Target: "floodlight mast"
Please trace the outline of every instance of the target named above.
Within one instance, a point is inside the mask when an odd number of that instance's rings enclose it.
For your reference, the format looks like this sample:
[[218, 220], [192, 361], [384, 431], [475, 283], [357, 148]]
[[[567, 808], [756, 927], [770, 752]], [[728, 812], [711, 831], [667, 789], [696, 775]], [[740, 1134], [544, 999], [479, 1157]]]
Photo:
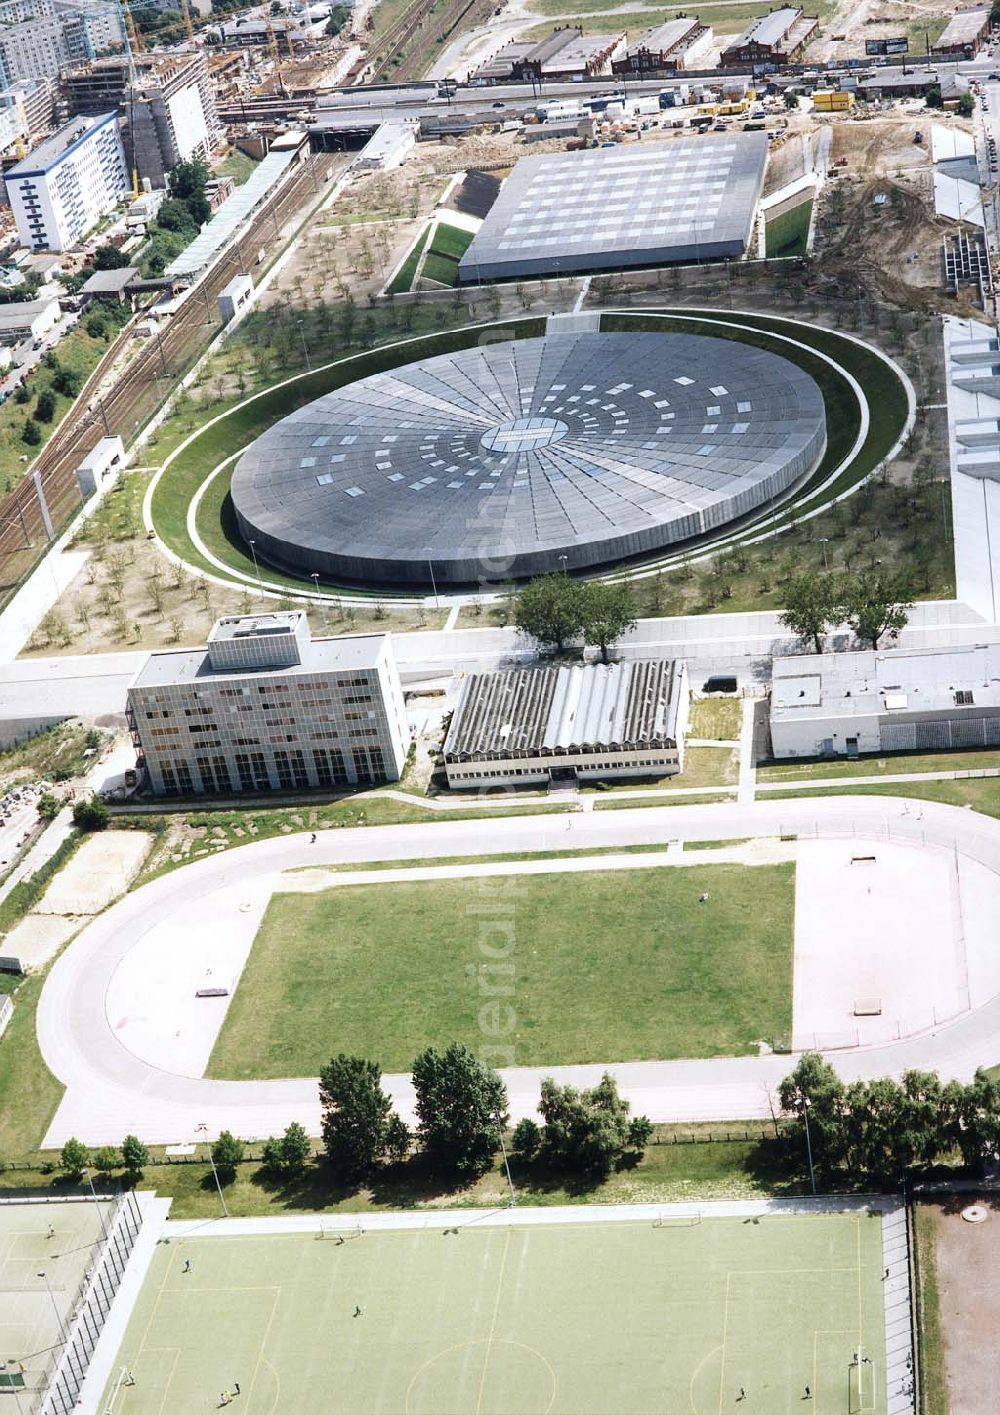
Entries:
[[516, 1194], [513, 1183], [504, 1138], [502, 1120], [498, 1109], [495, 1113], [495, 1117], [506, 1176], [510, 1192], [509, 1207], [514, 1208], [516, 1204]]

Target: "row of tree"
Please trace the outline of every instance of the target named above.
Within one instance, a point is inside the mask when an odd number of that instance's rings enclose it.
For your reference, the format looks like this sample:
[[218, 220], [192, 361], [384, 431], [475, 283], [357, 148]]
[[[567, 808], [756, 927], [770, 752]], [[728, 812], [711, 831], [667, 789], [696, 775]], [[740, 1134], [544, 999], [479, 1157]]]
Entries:
[[[898, 1082], [890, 1078], [844, 1083], [830, 1064], [816, 1053], [805, 1053], [778, 1089], [783, 1114], [807, 1119], [813, 1160], [818, 1172], [829, 1179], [842, 1172], [892, 1184], [912, 1169], [929, 1167], [942, 1158], [958, 1153], [965, 1167], [973, 1169], [1000, 1160], [1000, 1083], [979, 1069], [970, 1083], [942, 1082], [935, 1072], [907, 1071]], [[798, 1142], [803, 1150], [807, 1142], [804, 1122]]]
[[[429, 1162], [440, 1172], [468, 1182], [485, 1172], [492, 1165], [509, 1118], [507, 1093], [501, 1076], [461, 1044], [453, 1044], [443, 1051], [428, 1047], [414, 1062], [412, 1079], [416, 1097], [417, 1132], [414, 1138], [383, 1090], [381, 1070], [373, 1060], [341, 1054], [332, 1059], [319, 1077], [324, 1150], [339, 1178], [351, 1184], [368, 1180], [383, 1162], [401, 1162], [408, 1154], [415, 1137]], [[525, 1118], [514, 1128], [513, 1151], [520, 1160], [598, 1178], [628, 1162], [628, 1156], [645, 1148], [653, 1129], [646, 1117], [631, 1117], [629, 1103], [621, 1098], [613, 1078], [607, 1074], [591, 1092], [560, 1086], [550, 1079], [543, 1081], [539, 1108], [544, 1124]]]
[[[778, 1088], [782, 1116], [803, 1123], [785, 1128], [798, 1166], [805, 1159], [808, 1144], [817, 1176], [834, 1187], [844, 1178], [894, 1186], [912, 1170], [928, 1168], [957, 1154], [966, 1170], [1000, 1162], [1000, 1082], [979, 1069], [970, 1083], [942, 1082], [936, 1073], [911, 1070], [898, 1081], [888, 1078], [845, 1083], [820, 1055], [806, 1052]], [[416, 1143], [439, 1175], [467, 1184], [492, 1166], [508, 1122], [507, 1094], [501, 1076], [459, 1043], [440, 1051], [429, 1047], [413, 1064], [417, 1125], [415, 1136], [394, 1110], [376, 1062], [340, 1053], [324, 1069], [320, 1078], [323, 1147], [337, 1182], [351, 1186], [371, 1181], [382, 1165], [403, 1163]], [[547, 1171], [595, 1182], [638, 1160], [651, 1137], [653, 1126], [645, 1116], [633, 1117], [613, 1078], [607, 1073], [591, 1091], [543, 1080], [538, 1108], [542, 1123], [525, 1117], [514, 1128], [511, 1149], [520, 1170]], [[132, 1134], [119, 1146], [90, 1150], [76, 1138], [66, 1141], [60, 1158], [68, 1176], [79, 1179], [89, 1167], [106, 1176], [122, 1167], [134, 1183], [150, 1160], [148, 1148]], [[286, 1181], [301, 1176], [312, 1156], [312, 1145], [302, 1125], [292, 1122], [281, 1137], [269, 1139], [263, 1147], [262, 1167]], [[247, 1150], [244, 1142], [225, 1130], [212, 1145], [212, 1160], [223, 1182], [231, 1181]]]
[[585, 644], [594, 644], [601, 650], [602, 661], [607, 662], [610, 648], [622, 635], [636, 626], [636, 604], [629, 585], [581, 581], [564, 574], [549, 574], [530, 581], [515, 597], [513, 619], [517, 627], [544, 645], [550, 645], [561, 653], [570, 640], [582, 637]]
[[814, 572], [804, 573], [789, 581], [784, 594], [785, 608], [780, 617], [782, 622], [804, 642], [811, 643], [817, 653], [823, 652], [823, 636], [840, 625], [847, 625], [862, 642], [877, 650], [881, 637], [888, 633], [894, 640], [905, 626], [912, 608], [912, 590], [907, 575], [875, 568], [848, 575]]

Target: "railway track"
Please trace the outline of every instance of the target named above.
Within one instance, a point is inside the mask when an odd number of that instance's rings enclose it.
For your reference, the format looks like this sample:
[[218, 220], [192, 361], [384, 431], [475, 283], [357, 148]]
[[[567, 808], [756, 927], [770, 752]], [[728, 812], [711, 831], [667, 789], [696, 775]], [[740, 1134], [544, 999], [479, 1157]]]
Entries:
[[82, 500], [74, 474], [82, 459], [104, 435], [119, 435], [128, 448], [221, 326], [216, 299], [222, 288], [247, 265], [243, 252], [273, 245], [283, 223], [298, 212], [344, 161], [335, 154], [309, 156], [289, 182], [264, 203], [246, 233], [215, 265], [161, 332], [150, 339], [124, 370], [109, 392], [99, 399], [95, 397], [100, 382], [133, 334], [129, 331], [113, 345], [89, 379], [76, 402], [33, 465], [31, 472], [0, 504], [0, 599], [6, 599], [41, 557], [49, 541], [35, 485], [40, 484], [56, 535]]

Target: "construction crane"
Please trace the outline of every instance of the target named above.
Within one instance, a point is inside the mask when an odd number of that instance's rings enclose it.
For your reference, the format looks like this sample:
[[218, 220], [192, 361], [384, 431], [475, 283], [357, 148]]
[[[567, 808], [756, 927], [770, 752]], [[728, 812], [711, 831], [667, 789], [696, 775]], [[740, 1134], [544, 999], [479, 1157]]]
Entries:
[[193, 43], [195, 38], [195, 32], [191, 17], [188, 0], [179, 0], [180, 10], [187, 35], [189, 41]]
[[128, 128], [131, 151], [132, 197], [135, 202], [139, 196], [139, 179], [135, 155], [136, 146], [135, 141], [134, 118], [135, 91], [137, 84], [137, 73], [134, 55], [142, 49], [141, 37], [133, 19], [127, 0], [118, 0], [118, 8], [124, 31], [127, 62], [126, 89], [128, 113]]

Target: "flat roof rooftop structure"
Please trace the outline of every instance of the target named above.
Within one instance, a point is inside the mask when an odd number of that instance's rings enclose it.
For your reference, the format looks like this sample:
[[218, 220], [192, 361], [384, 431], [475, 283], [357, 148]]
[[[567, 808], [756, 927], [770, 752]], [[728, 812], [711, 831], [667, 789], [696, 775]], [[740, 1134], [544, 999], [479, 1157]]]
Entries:
[[621, 149], [592, 149], [581, 153], [549, 154], [520, 160], [504, 184], [500, 195], [459, 265], [459, 280], [465, 282], [511, 277], [655, 265], [678, 261], [742, 256], [749, 238], [764, 178], [768, 149], [767, 134], [754, 133], [645, 143]]
[[36, 320], [52, 310], [52, 306], [58, 306], [58, 299], [52, 298], [29, 301], [17, 301], [0, 305], [0, 333], [7, 333], [30, 329]]
[[191, 243], [166, 268], [164, 273], [168, 278], [194, 275], [206, 267], [230, 241], [234, 233], [284, 176], [289, 166], [296, 158], [296, 150], [270, 151], [257, 166], [247, 181], [242, 185], [224, 202]]
[[16, 163], [5, 172], [5, 179], [43, 175], [63, 160], [67, 153], [76, 148], [97, 129], [117, 120], [117, 115], [111, 111], [96, 115], [76, 117], [64, 125], [55, 133], [32, 149], [23, 159]]
[[[307, 640], [300, 660], [278, 665], [271, 660], [265, 665], [241, 671], [241, 676], [251, 677], [258, 673], [268, 677], [284, 673], [332, 672], [375, 667], [387, 641], [385, 633], [344, 638]], [[131, 684], [133, 688], [142, 689], [207, 680], [235, 672], [231, 667], [217, 668], [212, 665], [212, 644], [203, 648], [183, 650], [157, 650], [152, 653]]]
[[699, 334], [569, 333], [474, 347], [380, 373], [326, 395], [290, 415], [261, 436], [240, 458], [231, 484], [240, 533], [255, 541], [257, 555], [301, 574], [380, 584], [473, 584], [487, 577], [521, 578], [562, 568], [584, 569], [652, 551], [703, 534], [781, 495], [819, 462], [826, 443], [824, 402], [817, 384], [792, 362], [749, 345]]
[[120, 294], [139, 274], [138, 268], [129, 266], [107, 270], [96, 271], [84, 282], [80, 292], [84, 295]]
[[446, 760], [482, 760], [526, 754], [553, 754], [582, 747], [634, 747], [653, 744], [676, 745], [680, 729], [682, 665], [670, 660], [658, 659], [602, 664], [540, 667], [471, 675], [465, 680], [443, 749]]
[[989, 25], [990, 9], [986, 6], [967, 10], [961, 10], [952, 15], [946, 27], [932, 47], [940, 51], [976, 44]]
[[870, 650], [854, 652], [796, 656], [774, 659], [771, 716], [773, 721], [837, 718], [889, 713], [935, 713], [959, 707], [1000, 709], [1000, 643], [947, 648]]

